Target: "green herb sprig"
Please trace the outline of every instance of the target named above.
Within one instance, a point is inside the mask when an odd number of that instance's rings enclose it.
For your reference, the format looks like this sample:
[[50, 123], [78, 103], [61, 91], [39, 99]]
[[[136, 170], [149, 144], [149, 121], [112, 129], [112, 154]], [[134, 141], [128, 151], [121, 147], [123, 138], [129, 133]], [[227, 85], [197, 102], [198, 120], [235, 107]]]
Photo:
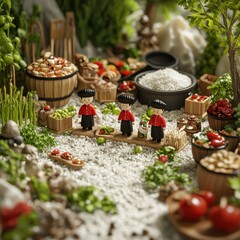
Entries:
[[92, 213], [97, 210], [101, 210], [107, 213], [114, 214], [117, 212], [116, 205], [108, 196], [104, 196], [102, 192], [97, 188], [93, 186], [83, 186], [67, 194], [67, 198], [69, 206], [73, 209], [77, 211], [84, 211], [90, 213]]
[[37, 130], [36, 126], [33, 125], [33, 124], [29, 124], [21, 127], [20, 131], [21, 135], [24, 139], [25, 144], [29, 144], [34, 146], [41, 152], [56, 145], [56, 140], [54, 136], [50, 133], [48, 129], [44, 127]]
[[162, 147], [158, 150], [156, 151], [154, 155], [156, 155], [158, 157], [162, 155], [167, 155], [168, 157], [168, 161], [171, 162], [175, 160], [176, 158], [176, 156], [177, 152], [175, 148], [171, 146], [164, 146]]
[[51, 199], [51, 195], [48, 183], [46, 181], [40, 180], [33, 176], [31, 176], [30, 184], [32, 189], [32, 197], [35, 199], [39, 199], [41, 201], [49, 201]]
[[[25, 175], [23, 171], [22, 172], [22, 167], [24, 160], [24, 156], [20, 153], [14, 152], [9, 146], [6, 141], [2, 140], [0, 140], [0, 174], [1, 175], [3, 175], [3, 172], [8, 182], [12, 183], [10, 184], [18, 185], [25, 177]], [[1, 156], [5, 156], [3, 157], [1, 157]]]
[[188, 174], [184, 173], [180, 173], [180, 168], [172, 165], [173, 164], [164, 164], [160, 162], [157, 161], [152, 165], [145, 168], [142, 172], [142, 176], [144, 183], [145, 187], [149, 189], [156, 189], [158, 186], [167, 184], [168, 182], [173, 181], [185, 185], [190, 185], [191, 181], [191, 179]]

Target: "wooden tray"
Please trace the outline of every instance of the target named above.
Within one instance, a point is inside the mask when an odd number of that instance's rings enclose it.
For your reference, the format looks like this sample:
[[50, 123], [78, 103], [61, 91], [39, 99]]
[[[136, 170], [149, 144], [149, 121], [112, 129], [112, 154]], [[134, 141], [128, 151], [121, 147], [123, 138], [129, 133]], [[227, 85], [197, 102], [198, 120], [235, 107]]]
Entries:
[[82, 168], [84, 164], [84, 161], [83, 160], [79, 160], [80, 163], [79, 164], [75, 164], [71, 162], [75, 159], [74, 158], [70, 160], [66, 160], [60, 157], [60, 153], [59, 155], [53, 155], [50, 153], [48, 153], [48, 157], [52, 159], [52, 160], [66, 165], [67, 166], [76, 170], [78, 170]]
[[168, 197], [166, 202], [167, 202], [170, 220], [176, 229], [183, 235], [188, 239], [201, 240], [239, 240], [240, 238], [240, 230], [234, 232], [230, 234], [226, 234], [218, 232], [217, 231], [212, 229], [212, 225], [211, 223], [208, 219], [204, 218], [196, 222], [192, 221], [186, 221], [182, 220], [180, 216], [178, 211], [179, 205], [179, 195], [183, 196], [187, 194], [186, 191], [177, 191]]

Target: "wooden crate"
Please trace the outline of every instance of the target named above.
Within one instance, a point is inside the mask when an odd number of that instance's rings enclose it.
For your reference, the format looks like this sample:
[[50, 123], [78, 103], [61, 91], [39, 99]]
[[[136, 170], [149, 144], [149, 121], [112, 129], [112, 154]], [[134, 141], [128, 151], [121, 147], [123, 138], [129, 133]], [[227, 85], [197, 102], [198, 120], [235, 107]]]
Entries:
[[[208, 97], [202, 101], [195, 100], [191, 100], [191, 97], [193, 96], [189, 96], [186, 100], [185, 98], [185, 113], [188, 114], [199, 116], [203, 116], [205, 115], [210, 101], [210, 97]], [[200, 94], [199, 97], [201, 97]]]
[[51, 118], [51, 114], [48, 118], [48, 128], [51, 130], [58, 132], [58, 133], [70, 130], [72, 129], [72, 117], [68, 117], [63, 119], [56, 119], [52, 117]]
[[207, 88], [218, 78], [218, 76], [210, 74], [206, 74], [208, 73], [204, 74], [199, 78], [199, 87], [201, 95], [210, 96], [211, 96], [211, 90]]
[[41, 126], [47, 126], [48, 124], [48, 120], [47, 122], [49, 115], [51, 115], [53, 113], [53, 109], [52, 108], [48, 111], [44, 111], [46, 110], [42, 109], [38, 111], [38, 125]]
[[96, 87], [96, 91], [95, 100], [101, 103], [108, 102], [112, 102], [116, 101], [117, 90], [117, 86], [113, 84], [109, 85], [105, 84], [101, 85], [97, 85]]
[[168, 131], [166, 135], [165, 136], [163, 141], [165, 146], [171, 146], [175, 148], [178, 151], [185, 147], [188, 143], [187, 135], [185, 131], [182, 130], [184, 129], [177, 129], [179, 128]]

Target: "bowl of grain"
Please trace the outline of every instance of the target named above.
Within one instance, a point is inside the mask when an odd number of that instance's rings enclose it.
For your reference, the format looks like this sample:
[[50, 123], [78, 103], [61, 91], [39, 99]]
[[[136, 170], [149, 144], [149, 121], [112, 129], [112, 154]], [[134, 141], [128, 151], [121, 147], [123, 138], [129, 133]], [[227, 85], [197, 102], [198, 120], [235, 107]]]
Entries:
[[197, 183], [200, 190], [206, 190], [211, 191], [215, 194], [218, 199], [222, 196], [233, 196], [233, 191], [230, 187], [229, 182], [229, 178], [238, 176], [240, 172], [240, 156], [232, 152], [225, 150], [220, 150], [214, 153], [213, 154], [202, 159], [200, 161], [197, 165], [197, 170], [196, 174], [197, 178]]
[[137, 97], [139, 101], [143, 104], [150, 105], [153, 99], [160, 99], [166, 103], [166, 110], [173, 110], [182, 108], [184, 106], [185, 100], [194, 89], [196, 86], [196, 78], [192, 75], [181, 71], [177, 71], [173, 69], [169, 68], [165, 68], [163, 69], [146, 71], [139, 74], [134, 78], [137, 90]]

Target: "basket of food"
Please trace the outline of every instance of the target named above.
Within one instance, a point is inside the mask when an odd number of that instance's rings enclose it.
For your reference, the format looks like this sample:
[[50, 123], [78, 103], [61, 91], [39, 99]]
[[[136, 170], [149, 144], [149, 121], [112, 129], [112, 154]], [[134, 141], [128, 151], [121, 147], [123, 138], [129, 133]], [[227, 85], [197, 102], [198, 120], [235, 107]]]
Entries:
[[76, 75], [77, 71], [77, 67], [72, 63], [62, 58], [52, 56], [50, 52], [45, 53], [43, 58], [38, 59], [37, 61], [30, 64], [27, 68], [27, 86], [28, 90], [32, 91], [36, 91], [40, 100], [45, 100], [49, 106], [53, 107], [61, 107], [67, 104], [75, 88], [77, 83], [77, 79]]

